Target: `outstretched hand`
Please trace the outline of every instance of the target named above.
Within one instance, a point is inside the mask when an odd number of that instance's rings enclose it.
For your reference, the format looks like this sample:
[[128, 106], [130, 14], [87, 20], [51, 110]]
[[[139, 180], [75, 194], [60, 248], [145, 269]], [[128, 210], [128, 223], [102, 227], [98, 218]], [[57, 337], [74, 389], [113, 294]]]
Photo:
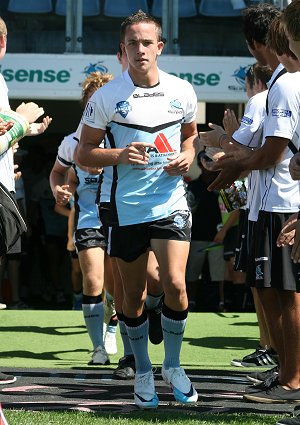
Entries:
[[233, 134], [240, 126], [240, 125], [235, 115], [234, 111], [230, 109], [226, 109], [224, 113], [223, 124], [225, 131], [228, 137], [231, 138]]
[[45, 132], [48, 127], [51, 123], [52, 122], [52, 118], [48, 116], [47, 116], [45, 117], [44, 117], [42, 122], [40, 123], [34, 123], [30, 124], [29, 128], [26, 134], [28, 136], [36, 136], [41, 134]]
[[201, 132], [199, 134], [200, 139], [205, 146], [215, 147], [216, 148], [220, 148], [220, 139], [223, 138], [226, 133], [224, 129], [220, 126], [216, 124], [210, 123], [207, 125], [212, 129], [211, 131]]
[[218, 159], [217, 161], [206, 161], [202, 158], [202, 164], [207, 170], [212, 171], [220, 171], [220, 172], [214, 181], [208, 186], [207, 190], [211, 191], [223, 189], [228, 187], [236, 180], [237, 180], [241, 173], [241, 169], [238, 162], [235, 158], [233, 154], [226, 154]]
[[17, 107], [16, 112], [24, 117], [30, 124], [36, 121], [40, 116], [44, 115], [44, 109], [33, 102], [31, 102], [25, 103], [23, 102]]

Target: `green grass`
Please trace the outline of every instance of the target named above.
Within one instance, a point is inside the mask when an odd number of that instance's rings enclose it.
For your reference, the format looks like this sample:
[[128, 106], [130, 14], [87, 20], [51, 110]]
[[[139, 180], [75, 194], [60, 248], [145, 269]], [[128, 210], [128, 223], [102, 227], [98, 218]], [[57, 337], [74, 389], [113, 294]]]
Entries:
[[214, 424], [221, 425], [275, 425], [276, 421], [279, 417], [271, 415], [237, 414], [204, 414], [188, 415], [183, 413], [165, 414], [162, 412], [158, 413], [152, 412], [136, 413], [131, 413], [130, 416], [124, 415], [114, 415], [96, 414], [81, 412], [68, 412], [64, 413], [54, 412], [39, 412], [17, 411], [6, 411], [5, 416], [10, 425], [39, 425], [43, 424], [52, 425], [147, 425], [151, 424], [174, 425], [210, 425]]
[[[85, 368], [90, 357], [91, 344], [85, 329], [82, 312], [74, 311], [8, 311], [0, 311], [1, 318], [0, 335], [1, 341], [5, 341], [0, 354], [0, 366], [12, 370], [17, 367], [26, 368]], [[182, 352], [182, 365], [187, 368], [208, 369], [235, 369], [230, 366], [230, 359], [242, 357], [257, 346], [258, 332], [256, 315], [252, 313], [228, 313], [224, 314], [210, 313], [191, 313], [188, 320]], [[269, 415], [212, 413], [171, 412], [162, 408], [155, 411], [149, 412], [137, 411], [122, 414], [116, 413], [109, 415], [103, 412], [95, 414], [84, 412], [40, 412], [5, 410], [5, 417], [10, 425], [119, 425], [142, 425], [146, 424], [179, 425], [209, 425], [213, 424], [248, 425], [275, 425], [278, 416]], [[161, 365], [163, 358], [163, 347], [149, 344], [150, 357], [154, 365]], [[119, 353], [111, 358], [112, 365], [106, 368], [114, 368], [122, 354], [121, 341], [118, 333], [118, 343]]]
[[[85, 328], [82, 313], [78, 311], [65, 311], [3, 310], [0, 312], [1, 318], [0, 337], [5, 343], [0, 354], [0, 367], [71, 368], [85, 367], [90, 357], [89, 351], [92, 347]], [[217, 368], [230, 368], [230, 360], [234, 357], [242, 357], [257, 346], [258, 331], [255, 313], [228, 313], [224, 314], [210, 313], [190, 313], [184, 337], [182, 353], [182, 363], [183, 367], [204, 369]], [[150, 357], [154, 365], [161, 365], [163, 358], [163, 346], [154, 346], [149, 344]], [[122, 346], [120, 337], [118, 332], [117, 338], [119, 353], [111, 357], [112, 365], [117, 364], [119, 358], [122, 354]]]

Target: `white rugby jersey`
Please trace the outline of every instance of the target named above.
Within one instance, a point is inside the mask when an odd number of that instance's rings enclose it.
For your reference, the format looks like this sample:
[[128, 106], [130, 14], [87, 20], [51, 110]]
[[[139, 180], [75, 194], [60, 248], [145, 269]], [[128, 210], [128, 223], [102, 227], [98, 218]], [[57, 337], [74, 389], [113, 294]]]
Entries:
[[62, 166], [67, 168], [71, 167], [74, 161], [73, 162], [74, 152], [76, 147], [78, 143], [78, 139], [74, 138], [74, 137], [76, 133], [74, 132], [64, 137], [64, 138], [60, 144], [58, 149], [57, 160]]
[[[181, 176], [170, 176], [162, 169], [173, 155], [181, 151], [181, 124], [193, 122], [196, 116], [197, 98], [191, 84], [159, 70], [159, 82], [156, 86], [149, 88], [138, 87], [134, 85], [127, 71], [126, 71], [93, 94], [86, 107], [83, 116], [83, 122], [89, 126], [106, 130], [106, 138], [107, 148], [125, 148], [132, 142], [144, 142], [154, 144], [156, 148], [148, 149], [150, 157], [148, 165], [130, 164], [120, 164], [113, 167], [113, 178], [110, 184], [110, 195], [112, 218], [122, 226], [151, 221], [166, 217], [176, 210], [188, 210], [183, 180]], [[100, 203], [104, 199], [100, 193]], [[104, 181], [107, 174], [104, 169]]]
[[[293, 73], [287, 73], [278, 78], [269, 91], [268, 100], [268, 105], [269, 113], [264, 122], [264, 138], [272, 136], [285, 138], [291, 140], [297, 149], [299, 149], [299, 140], [300, 122], [299, 118], [300, 104], [300, 71]], [[289, 163], [293, 153], [287, 145], [284, 153], [282, 161], [278, 164], [268, 169], [259, 171], [260, 188], [261, 194], [260, 210], [285, 213], [294, 212], [298, 211], [300, 195], [298, 182], [292, 180], [289, 171]], [[280, 70], [278, 67], [272, 76], [270, 85]]]
[[[259, 148], [262, 142], [263, 126], [266, 109], [265, 110], [266, 104], [267, 90], [257, 94], [250, 98], [246, 106], [244, 114], [241, 120], [241, 124], [238, 130], [235, 131], [232, 137], [237, 143], [250, 148]], [[251, 170], [248, 176], [247, 201], [246, 208], [250, 209], [248, 210], [252, 221], [256, 221], [257, 217], [257, 212], [259, 205], [255, 205], [255, 198], [256, 200], [258, 195], [254, 196], [255, 192], [259, 189], [258, 178], [258, 170]]]
[[[10, 192], [15, 191], [14, 168], [13, 151], [11, 147], [10, 149], [1, 155], [0, 156], [0, 181]], [[0, 76], [0, 109], [10, 109], [8, 97], [8, 89], [5, 81], [1, 73]]]

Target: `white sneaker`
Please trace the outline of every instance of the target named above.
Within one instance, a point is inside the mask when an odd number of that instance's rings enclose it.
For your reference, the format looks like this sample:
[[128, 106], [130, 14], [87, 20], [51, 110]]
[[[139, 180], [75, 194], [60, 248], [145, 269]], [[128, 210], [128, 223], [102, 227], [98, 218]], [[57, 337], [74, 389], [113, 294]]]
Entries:
[[112, 355], [117, 354], [116, 334], [117, 333], [108, 332], [108, 330], [105, 334], [104, 343], [105, 349], [107, 353], [107, 354]]
[[144, 374], [135, 373], [134, 394], [134, 401], [137, 406], [141, 408], [157, 408], [159, 401], [157, 395], [155, 391], [154, 380], [154, 376], [152, 370]]
[[6, 309], [7, 307], [7, 305], [3, 303], [0, 303], [0, 310]]
[[88, 365], [109, 365], [110, 363], [107, 353], [104, 347], [98, 346], [94, 351], [91, 359], [88, 363]]
[[180, 367], [174, 368], [165, 369], [163, 364], [162, 369], [162, 375], [164, 382], [172, 387], [174, 396], [176, 401], [187, 404], [188, 403], [195, 403], [198, 399], [198, 395], [190, 380], [187, 376], [183, 368]]

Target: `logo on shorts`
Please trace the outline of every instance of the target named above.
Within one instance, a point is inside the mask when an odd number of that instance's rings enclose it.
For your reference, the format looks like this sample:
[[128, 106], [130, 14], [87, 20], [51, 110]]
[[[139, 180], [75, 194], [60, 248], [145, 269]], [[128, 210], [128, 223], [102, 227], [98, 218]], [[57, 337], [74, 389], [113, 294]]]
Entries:
[[115, 113], [119, 113], [124, 119], [132, 109], [132, 108], [128, 101], [121, 101], [117, 103], [115, 109]]
[[87, 121], [94, 122], [95, 118], [95, 102], [88, 102], [85, 108], [83, 116]]
[[244, 115], [241, 120], [241, 122], [247, 125], [251, 125], [253, 123], [253, 119], [250, 118]]
[[290, 118], [292, 114], [290, 110], [287, 110], [275, 108], [273, 109], [272, 110], [272, 116], [279, 117], [281, 117]]
[[180, 228], [178, 229], [183, 229], [185, 227], [186, 221], [182, 216], [183, 215], [177, 214], [174, 218], [174, 223], [175, 227]]
[[263, 272], [261, 268], [261, 265], [257, 265], [256, 268], [256, 280], [263, 280]]

